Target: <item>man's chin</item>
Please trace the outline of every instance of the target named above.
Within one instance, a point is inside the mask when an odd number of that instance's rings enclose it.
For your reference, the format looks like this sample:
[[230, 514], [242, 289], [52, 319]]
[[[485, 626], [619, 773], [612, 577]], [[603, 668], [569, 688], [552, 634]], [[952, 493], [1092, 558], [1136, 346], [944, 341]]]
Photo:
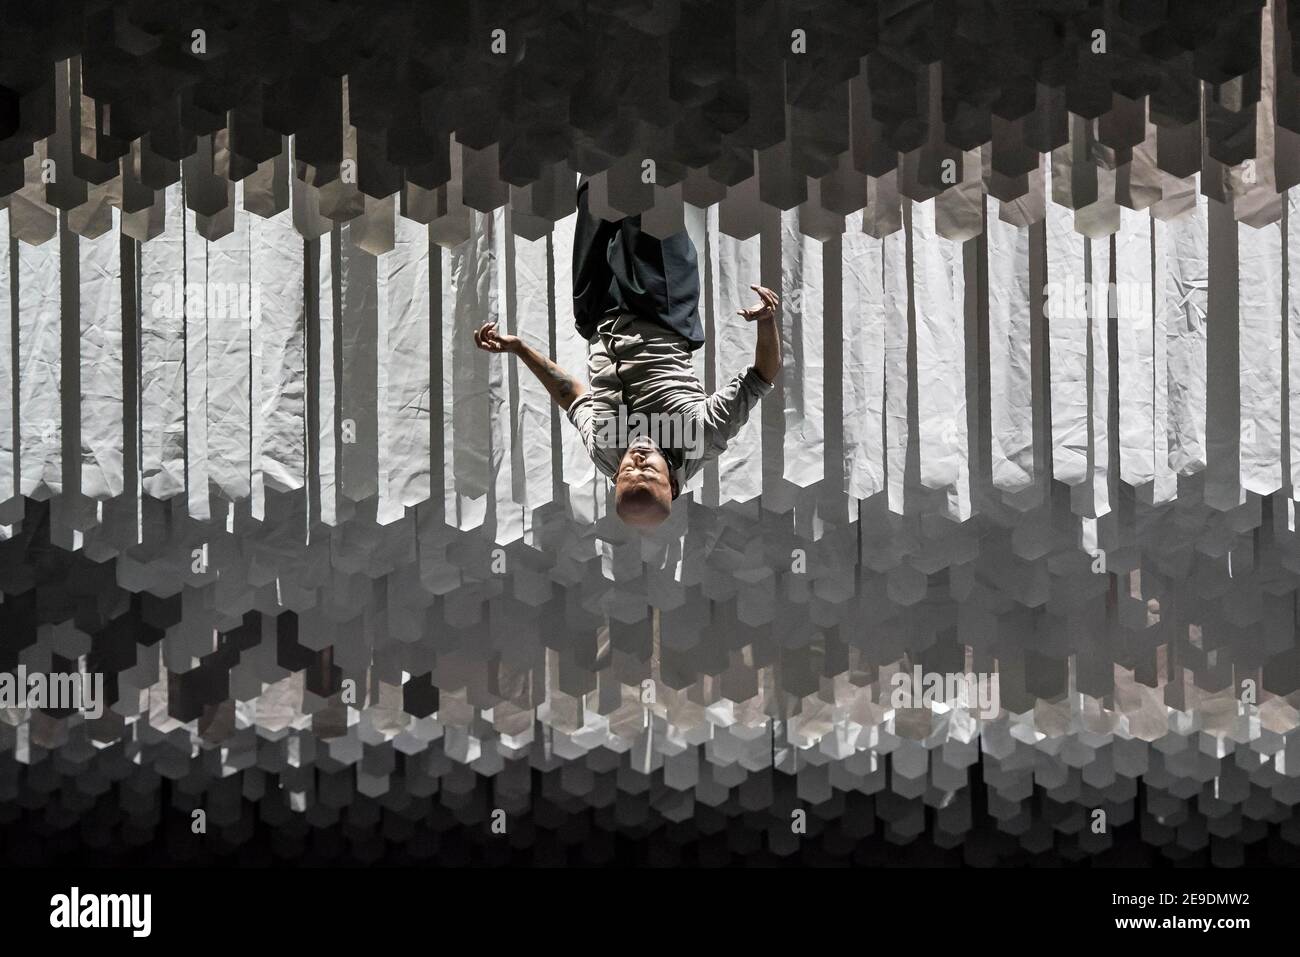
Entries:
[[642, 530], [650, 530], [656, 528], [664, 522], [669, 516], [668, 511], [664, 511], [644, 509], [619, 511], [619, 516], [625, 525]]
[[652, 484], [643, 478], [630, 479], [624, 484], [616, 486], [618, 494], [622, 497], [628, 497], [651, 496], [654, 494], [654, 488]]
[[664, 501], [659, 488], [645, 481], [639, 481], [634, 485], [629, 485], [618, 489], [616, 497], [616, 510], [624, 523], [636, 527], [645, 528], [657, 526], [665, 520], [671, 510], [671, 500]]

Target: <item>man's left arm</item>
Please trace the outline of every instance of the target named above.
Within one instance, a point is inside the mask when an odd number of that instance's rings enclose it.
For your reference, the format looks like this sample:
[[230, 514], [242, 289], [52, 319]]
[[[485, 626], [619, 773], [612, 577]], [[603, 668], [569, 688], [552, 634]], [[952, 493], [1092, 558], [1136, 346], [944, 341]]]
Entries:
[[773, 383], [782, 366], [782, 361], [777, 314], [779, 299], [774, 291], [751, 283], [751, 287], [760, 297], [761, 302], [756, 306], [738, 311], [738, 315], [755, 324], [757, 331], [753, 368], [769, 385]]
[[511, 353], [518, 357], [546, 390], [556, 404], [567, 413], [573, 403], [588, 392], [585, 385], [543, 354], [534, 349], [517, 336], [500, 332], [495, 322], [488, 322], [474, 332], [475, 344], [484, 351], [495, 353]]
[[758, 326], [753, 365], [735, 376], [721, 388], [708, 397], [706, 404], [706, 426], [716, 447], [710, 451], [719, 451], [744, 425], [752, 408], [772, 390], [774, 381], [782, 366], [779, 329], [776, 316], [779, 300], [775, 293], [761, 286], [752, 285], [762, 301], [758, 306], [738, 311], [739, 315]]

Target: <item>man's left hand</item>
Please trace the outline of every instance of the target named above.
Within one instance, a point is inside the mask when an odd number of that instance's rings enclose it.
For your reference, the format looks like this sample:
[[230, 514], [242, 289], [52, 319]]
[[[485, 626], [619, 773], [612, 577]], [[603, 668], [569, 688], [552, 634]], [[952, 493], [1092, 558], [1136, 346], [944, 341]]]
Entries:
[[774, 319], [780, 302], [776, 293], [771, 290], [756, 284], [751, 284], [751, 288], [759, 295], [761, 301], [758, 305], [745, 309], [738, 310], [737, 314], [743, 317], [747, 321], [754, 322]]

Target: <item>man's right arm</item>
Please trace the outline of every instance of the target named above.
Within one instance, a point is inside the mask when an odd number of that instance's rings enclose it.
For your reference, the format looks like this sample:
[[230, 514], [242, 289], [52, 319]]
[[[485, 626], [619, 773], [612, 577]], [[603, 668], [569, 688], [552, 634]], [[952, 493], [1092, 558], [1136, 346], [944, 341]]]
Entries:
[[495, 323], [487, 323], [474, 333], [476, 345], [485, 351], [497, 353], [508, 352], [516, 355], [540, 382], [557, 405], [567, 412], [574, 401], [586, 392], [585, 384], [572, 376], [546, 356], [529, 346], [517, 336], [499, 333]]
[[573, 402], [586, 392], [585, 384], [572, 376], [544, 355], [521, 341], [514, 352], [546, 389], [548, 393], [561, 409], [568, 411]]

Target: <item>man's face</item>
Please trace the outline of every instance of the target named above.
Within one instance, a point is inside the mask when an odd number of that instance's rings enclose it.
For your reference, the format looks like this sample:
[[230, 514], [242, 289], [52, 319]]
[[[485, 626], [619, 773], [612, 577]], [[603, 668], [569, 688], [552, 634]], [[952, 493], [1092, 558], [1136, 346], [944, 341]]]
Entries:
[[620, 461], [615, 483], [616, 512], [626, 524], [643, 529], [653, 528], [663, 522], [670, 514], [673, 497], [673, 484], [669, 464], [653, 441], [648, 436], [638, 436], [632, 442]]

